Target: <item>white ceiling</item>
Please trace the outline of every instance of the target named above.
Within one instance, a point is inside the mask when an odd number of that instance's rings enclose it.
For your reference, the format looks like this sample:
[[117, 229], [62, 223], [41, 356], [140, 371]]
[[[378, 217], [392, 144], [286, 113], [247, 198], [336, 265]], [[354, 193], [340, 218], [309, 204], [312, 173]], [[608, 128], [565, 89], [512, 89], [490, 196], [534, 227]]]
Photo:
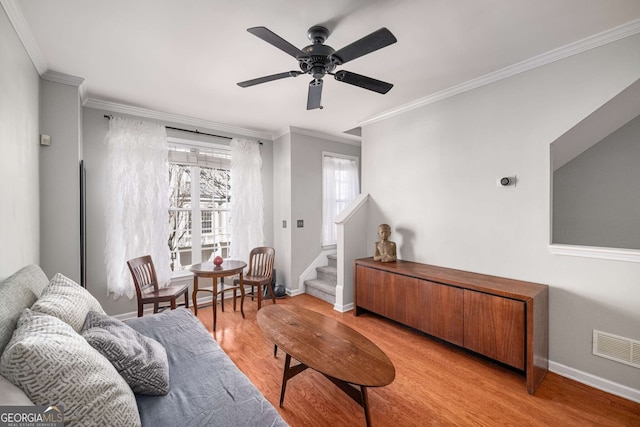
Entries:
[[[1, 0], [24, 16], [25, 29], [35, 41], [35, 53], [40, 55], [46, 69], [84, 78], [83, 88], [89, 100], [110, 102], [193, 118], [276, 135], [290, 126], [331, 134], [340, 134], [371, 118], [433, 94], [640, 18], [640, 0], [321, 0], [108, 0]], [[339, 68], [395, 84], [386, 96], [325, 78], [322, 110], [305, 110], [309, 75], [275, 81], [247, 88], [236, 86], [237, 82], [299, 68], [295, 59], [246, 31], [248, 27], [265, 26], [300, 49], [310, 43], [306, 36], [308, 27], [323, 23], [331, 32], [326, 44], [338, 49], [382, 27], [387, 27], [398, 39], [397, 43], [350, 62]]]

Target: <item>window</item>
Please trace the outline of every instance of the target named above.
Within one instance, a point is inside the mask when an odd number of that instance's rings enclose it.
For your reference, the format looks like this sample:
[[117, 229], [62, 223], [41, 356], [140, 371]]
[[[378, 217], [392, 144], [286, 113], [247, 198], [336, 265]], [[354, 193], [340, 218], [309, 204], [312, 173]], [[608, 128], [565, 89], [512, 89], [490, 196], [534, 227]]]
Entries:
[[323, 222], [322, 235], [323, 247], [337, 244], [337, 229], [335, 223], [335, 219], [339, 213], [355, 199], [359, 193], [358, 165], [357, 158], [338, 154], [327, 153], [323, 153]]
[[190, 265], [206, 261], [216, 254], [228, 259], [230, 244], [230, 201], [231, 197], [230, 178], [230, 150], [224, 146], [216, 146], [212, 148], [212, 143], [206, 146], [177, 143], [170, 138], [174, 145], [169, 147], [169, 188], [170, 206], [169, 210], [170, 228], [168, 243], [171, 253], [172, 271], [186, 270]]

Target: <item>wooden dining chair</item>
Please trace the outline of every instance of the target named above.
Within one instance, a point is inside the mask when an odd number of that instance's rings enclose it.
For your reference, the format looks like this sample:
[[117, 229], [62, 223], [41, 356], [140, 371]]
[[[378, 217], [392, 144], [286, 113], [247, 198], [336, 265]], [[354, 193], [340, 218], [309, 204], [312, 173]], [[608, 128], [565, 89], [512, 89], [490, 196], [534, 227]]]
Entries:
[[135, 284], [138, 307], [138, 317], [143, 317], [143, 305], [154, 303], [154, 314], [167, 307], [160, 307], [159, 304], [168, 302], [172, 310], [176, 308], [176, 302], [177, 298], [184, 294], [185, 300], [185, 307], [188, 308], [188, 285], [159, 287], [155, 269], [150, 255], [144, 256], [129, 260], [127, 263]]
[[[273, 268], [275, 256], [275, 249], [271, 247], [258, 247], [251, 250], [249, 260], [249, 266], [247, 272], [244, 276], [243, 281], [245, 287], [250, 286], [251, 300], [257, 293], [258, 305], [258, 309], [261, 308], [263, 293], [263, 289], [266, 288], [271, 297], [273, 303], [276, 303], [275, 293], [273, 289], [272, 280]], [[238, 284], [240, 280], [236, 279], [233, 284]], [[255, 288], [257, 288], [257, 292], [253, 293]], [[234, 291], [234, 301], [236, 296]]]

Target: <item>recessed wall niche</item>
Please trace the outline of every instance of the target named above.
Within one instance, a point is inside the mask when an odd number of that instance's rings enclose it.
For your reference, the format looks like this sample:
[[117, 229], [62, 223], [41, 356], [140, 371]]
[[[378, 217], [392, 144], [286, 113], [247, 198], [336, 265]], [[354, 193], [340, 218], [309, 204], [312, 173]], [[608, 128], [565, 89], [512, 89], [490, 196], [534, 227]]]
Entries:
[[[551, 247], [575, 246], [578, 253], [568, 253], [573, 255], [601, 253], [605, 254], [615, 252], [624, 253], [640, 261], [640, 80], [638, 80], [571, 129], [551, 144], [551, 225]], [[596, 257], [620, 259], [609, 255]], [[586, 251], [582, 247], [593, 248]]]

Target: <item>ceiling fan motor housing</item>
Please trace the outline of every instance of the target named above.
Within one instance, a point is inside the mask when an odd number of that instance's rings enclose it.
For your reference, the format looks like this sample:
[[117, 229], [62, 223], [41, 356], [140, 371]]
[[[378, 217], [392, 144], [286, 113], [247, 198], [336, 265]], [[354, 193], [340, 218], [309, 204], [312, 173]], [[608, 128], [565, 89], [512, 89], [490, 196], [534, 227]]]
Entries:
[[331, 73], [335, 69], [336, 65], [334, 61], [332, 61], [331, 56], [335, 51], [332, 47], [323, 44], [327, 38], [329, 33], [327, 28], [320, 26], [314, 26], [309, 29], [308, 34], [308, 38], [314, 43], [302, 49], [303, 55], [299, 55], [297, 58], [300, 67], [303, 72], [311, 75], [316, 79], [322, 79], [327, 73]]
[[315, 44], [321, 44], [325, 42], [329, 35], [329, 32], [327, 28], [323, 26], [312, 26], [308, 31], [307, 35], [309, 39]]

